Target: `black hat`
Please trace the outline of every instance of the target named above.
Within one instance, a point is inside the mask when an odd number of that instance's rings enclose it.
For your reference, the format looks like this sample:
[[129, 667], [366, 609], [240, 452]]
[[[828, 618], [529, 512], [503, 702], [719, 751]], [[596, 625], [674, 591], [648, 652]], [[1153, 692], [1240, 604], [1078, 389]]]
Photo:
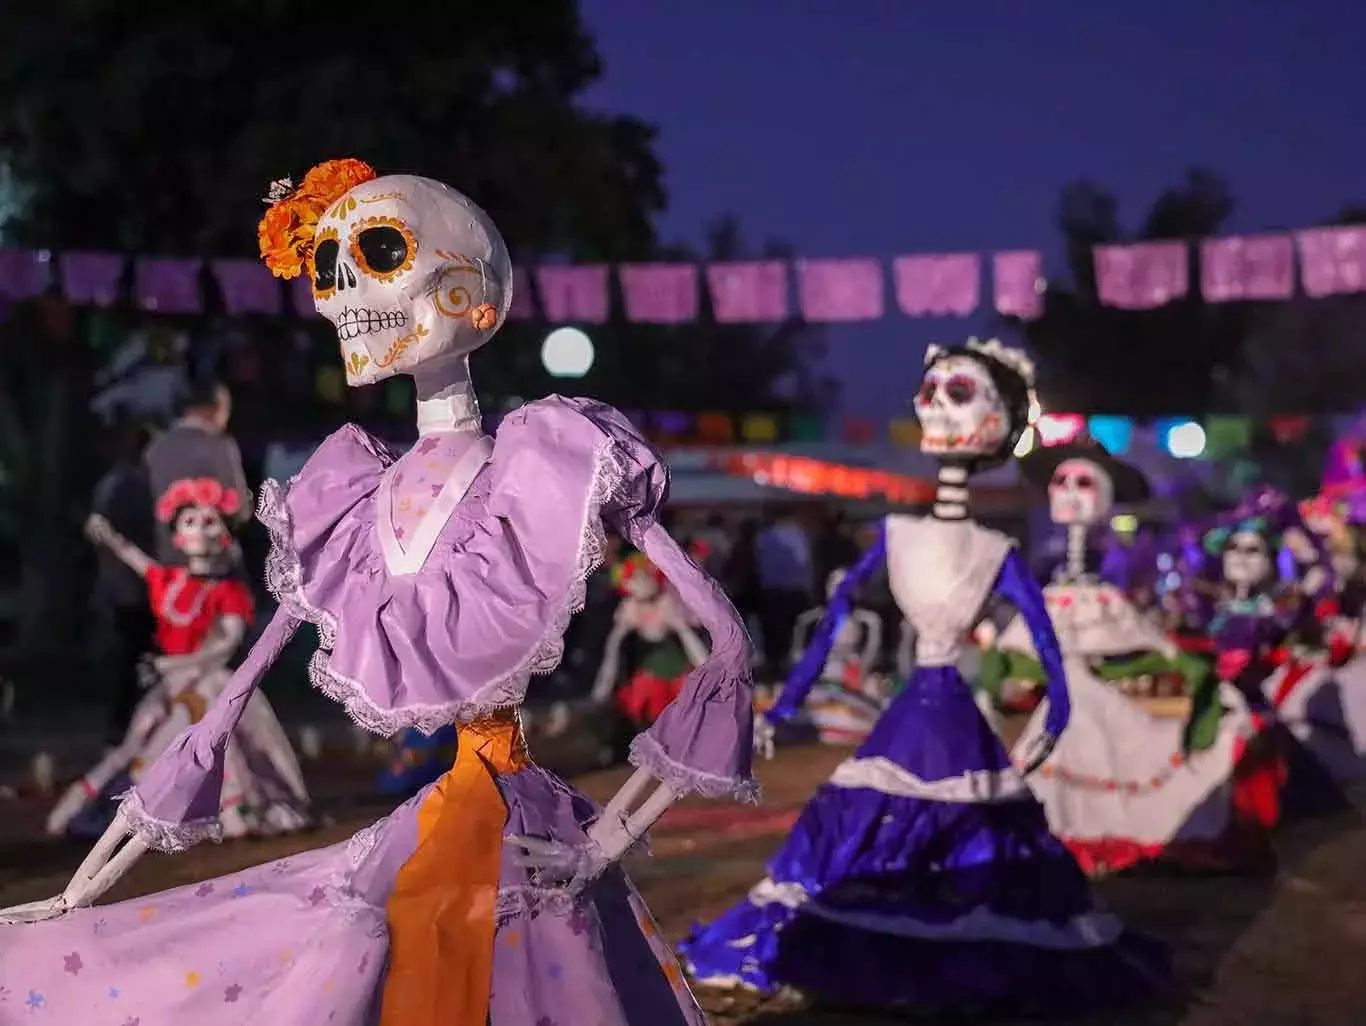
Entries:
[[1046, 488], [1058, 466], [1069, 459], [1089, 460], [1103, 470], [1110, 479], [1113, 487], [1113, 501], [1117, 504], [1131, 504], [1144, 502], [1151, 497], [1151, 489], [1148, 479], [1137, 467], [1118, 459], [1091, 437], [1083, 433], [1073, 440], [1064, 444], [1036, 447], [1019, 460], [1021, 471], [1026, 480], [1037, 487]]

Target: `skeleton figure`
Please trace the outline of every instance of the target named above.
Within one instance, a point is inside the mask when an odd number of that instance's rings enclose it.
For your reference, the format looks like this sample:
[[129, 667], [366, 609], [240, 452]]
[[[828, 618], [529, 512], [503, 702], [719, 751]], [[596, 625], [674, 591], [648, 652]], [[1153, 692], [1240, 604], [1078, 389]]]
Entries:
[[[822, 683], [860, 693], [881, 649], [882, 626], [880, 616], [868, 609], [854, 608], [836, 630], [831, 651], [820, 677]], [[815, 607], [802, 614], [795, 623], [792, 660], [794, 664], [801, 659], [806, 637], [819, 622], [825, 611], [824, 607]], [[826, 600], [832, 600], [847, 574], [847, 569], [836, 569], [828, 575], [826, 585]]]
[[[651, 725], [677, 696], [688, 671], [703, 663], [708, 652], [664, 576], [643, 556], [636, 552], [619, 563], [613, 574], [622, 597], [615, 612], [613, 626], [605, 643], [604, 656], [591, 697], [600, 704], [614, 700], [621, 714], [640, 730]], [[634, 634], [648, 647], [631, 679], [618, 689], [622, 645]]]
[[[147, 581], [161, 653], [144, 661], [144, 676], [149, 690], [136, 709], [125, 737], [61, 797], [47, 819], [48, 833], [63, 834], [75, 818], [103, 796], [109, 785], [125, 772], [134, 782], [185, 728], [198, 721], [229, 679], [227, 664], [243, 640], [253, 612], [251, 596], [241, 581], [214, 573], [234, 543], [223, 519], [239, 512], [240, 496], [209, 478], [174, 482], [157, 504], [158, 519], [171, 528], [173, 544], [185, 556], [185, 566], [160, 566], [98, 515], [88, 518], [85, 532], [92, 541], [107, 548]], [[306, 826], [308, 797], [302, 774], [287, 737], [264, 696], [257, 693], [228, 745], [226, 779], [220, 814], [226, 836], [240, 836], [254, 830], [271, 834]]]
[[[872, 673], [881, 645], [882, 627], [880, 617], [870, 610], [852, 608], [835, 629], [831, 650], [819, 678], [808, 699], [801, 720], [813, 729], [823, 743], [844, 745], [860, 743], [867, 736], [885, 704], [887, 688], [882, 678]], [[794, 639], [791, 660], [795, 666], [801, 658], [805, 640], [810, 636], [825, 613], [825, 608], [815, 608], [801, 615], [794, 624]], [[833, 600], [848, 571], [839, 568], [827, 576], [827, 600]]]
[[[1126, 937], [1118, 922], [1093, 911], [1085, 880], [1029, 793], [1023, 776], [1042, 762], [1069, 719], [1069, 704], [1061, 660], [1039, 589], [1009, 538], [968, 519], [966, 485], [970, 474], [1007, 461], [1027, 422], [1033, 368], [1022, 354], [994, 342], [973, 341], [950, 350], [932, 347], [914, 406], [924, 428], [924, 449], [940, 463], [939, 486], [930, 516], [888, 516], [881, 537], [844, 579], [768, 720], [776, 725], [799, 713], [824, 668], [857, 586], [884, 563], [895, 602], [916, 633], [916, 669], [864, 741], [817, 792], [747, 898], [692, 934], [682, 947], [695, 979], [764, 990], [792, 987], [832, 1001], [867, 1007], [933, 1007], [940, 1015], [971, 1010], [985, 1014], [1028, 1005], [1038, 1013], [1092, 1001], [1063, 993], [1075, 978], [1067, 965], [1082, 944], [1112, 996], [1147, 992], [1162, 973]], [[1017, 763], [988, 728], [956, 663], [991, 594], [1006, 596], [1026, 616], [1049, 673], [1048, 730]], [[1053, 927], [1080, 914], [1106, 922], [1083, 941]], [[1032, 894], [1029, 911], [997, 911], [990, 903], [1005, 891]], [[978, 853], [1008, 850], [1011, 858], [984, 857]]]
[[[389, 736], [411, 726], [430, 733], [454, 721], [460, 739], [455, 765], [442, 779], [345, 844], [242, 873], [239, 887], [215, 885], [167, 904], [153, 925], [185, 939], [175, 957], [198, 958], [240, 983], [257, 1008], [274, 993], [280, 1026], [303, 1026], [335, 1013], [337, 1021], [421, 1024], [440, 1021], [506, 1026], [560, 1017], [568, 1006], [584, 1022], [700, 1026], [705, 1021], [641, 900], [617, 863], [677, 797], [690, 791], [752, 799], [752, 696], [745, 631], [732, 605], [657, 522], [668, 484], [663, 461], [618, 412], [592, 401], [551, 396], [507, 415], [493, 440], [484, 435], [466, 358], [501, 328], [513, 297], [508, 250], [487, 214], [440, 182], [406, 175], [379, 177], [361, 161], [319, 164], [298, 184], [276, 182], [258, 233], [263, 257], [277, 276], [308, 275], [319, 312], [334, 324], [349, 384], [360, 385], [408, 372], [416, 382], [418, 443], [397, 459], [362, 429], [348, 424], [326, 439], [290, 484], [265, 483], [259, 514], [273, 538], [267, 579], [281, 607], [206, 717], [173, 744], [124, 801], [117, 820], [58, 899], [6, 911], [3, 922], [63, 918], [0, 935], [0, 987], [43, 987], [63, 1021], [88, 1021], [115, 981], [88, 969], [80, 978], [44, 975], [47, 959], [79, 934], [89, 961], [147, 968], [148, 982], [117, 981], [140, 1000], [116, 1011], [151, 1021], [234, 1022], [218, 988], [169, 992], [142, 921], [102, 934], [87, 909], [149, 845], [176, 851], [214, 833], [222, 744], [263, 675], [303, 621], [318, 628], [310, 679], [364, 727]], [[532, 676], [553, 671], [563, 652], [563, 633], [604, 550], [609, 526], [650, 559], [702, 621], [712, 649], [659, 720], [631, 745], [637, 772], [601, 811], [529, 760], [517, 715]], [[260, 939], [291, 940], [301, 934], [288, 965], [261, 958]], [[235, 892], [275, 895], [254, 908], [229, 905]], [[540, 987], [545, 961], [562, 969], [563, 988]], [[360, 966], [334, 987], [331, 965]]]

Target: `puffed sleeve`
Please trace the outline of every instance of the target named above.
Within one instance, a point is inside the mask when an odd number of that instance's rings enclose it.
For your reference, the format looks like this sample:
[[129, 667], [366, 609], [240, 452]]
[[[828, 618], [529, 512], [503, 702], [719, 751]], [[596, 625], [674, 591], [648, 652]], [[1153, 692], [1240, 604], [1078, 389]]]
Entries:
[[1048, 706], [1044, 729], [1056, 738], [1061, 735], [1070, 718], [1070, 700], [1060, 647], [1047, 610], [1043, 593], [1017, 549], [1011, 547], [1000, 569], [994, 591], [1014, 605], [1028, 628], [1045, 677]]
[[148, 845], [166, 852], [182, 851], [202, 840], [220, 836], [219, 813], [226, 745], [247, 703], [264, 674], [297, 630], [299, 623], [280, 608], [202, 720], [180, 735], [147, 771], [137, 785], [123, 797], [119, 811]]
[[719, 585], [689, 557], [657, 520], [668, 493], [669, 473], [660, 455], [619, 412], [603, 404], [568, 399], [611, 440], [612, 475], [609, 493], [602, 502], [603, 519], [648, 557], [674, 587], [680, 599], [706, 630], [712, 646], [707, 658], [687, 675], [679, 695], [664, 711], [657, 721], [632, 742], [630, 760], [681, 793], [696, 792], [708, 796], [758, 800], [758, 787], [752, 775], [753, 727], [753, 696], [750, 661], [750, 644], [742, 619]]

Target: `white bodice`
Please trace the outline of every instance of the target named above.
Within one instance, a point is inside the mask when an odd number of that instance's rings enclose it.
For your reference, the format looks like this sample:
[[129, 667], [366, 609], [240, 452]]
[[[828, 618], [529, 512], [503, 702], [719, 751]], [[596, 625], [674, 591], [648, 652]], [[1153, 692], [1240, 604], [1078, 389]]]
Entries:
[[[1050, 583], [1044, 590], [1046, 605], [1062, 651], [1065, 655], [1100, 658], [1140, 652], [1158, 652], [1172, 656], [1176, 650], [1170, 639], [1138, 611], [1123, 592], [1108, 583], [1096, 581]], [[1000, 634], [996, 645], [1003, 650], [1036, 655], [1032, 637], [1022, 617], [1017, 615]]]
[[903, 616], [916, 631], [916, 662], [919, 667], [955, 664], [967, 634], [978, 620], [1012, 543], [1006, 535], [968, 520], [938, 520], [927, 517], [896, 515], [887, 517], [887, 561], [890, 589]]

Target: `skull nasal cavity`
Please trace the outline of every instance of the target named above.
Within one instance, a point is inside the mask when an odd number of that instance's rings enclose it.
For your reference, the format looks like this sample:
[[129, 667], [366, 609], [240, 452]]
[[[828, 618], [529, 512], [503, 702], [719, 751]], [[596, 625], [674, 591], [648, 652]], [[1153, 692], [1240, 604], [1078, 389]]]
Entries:
[[401, 267], [409, 259], [408, 243], [403, 233], [395, 228], [387, 225], [365, 228], [356, 239], [356, 245], [367, 269], [379, 274], [389, 274]]

